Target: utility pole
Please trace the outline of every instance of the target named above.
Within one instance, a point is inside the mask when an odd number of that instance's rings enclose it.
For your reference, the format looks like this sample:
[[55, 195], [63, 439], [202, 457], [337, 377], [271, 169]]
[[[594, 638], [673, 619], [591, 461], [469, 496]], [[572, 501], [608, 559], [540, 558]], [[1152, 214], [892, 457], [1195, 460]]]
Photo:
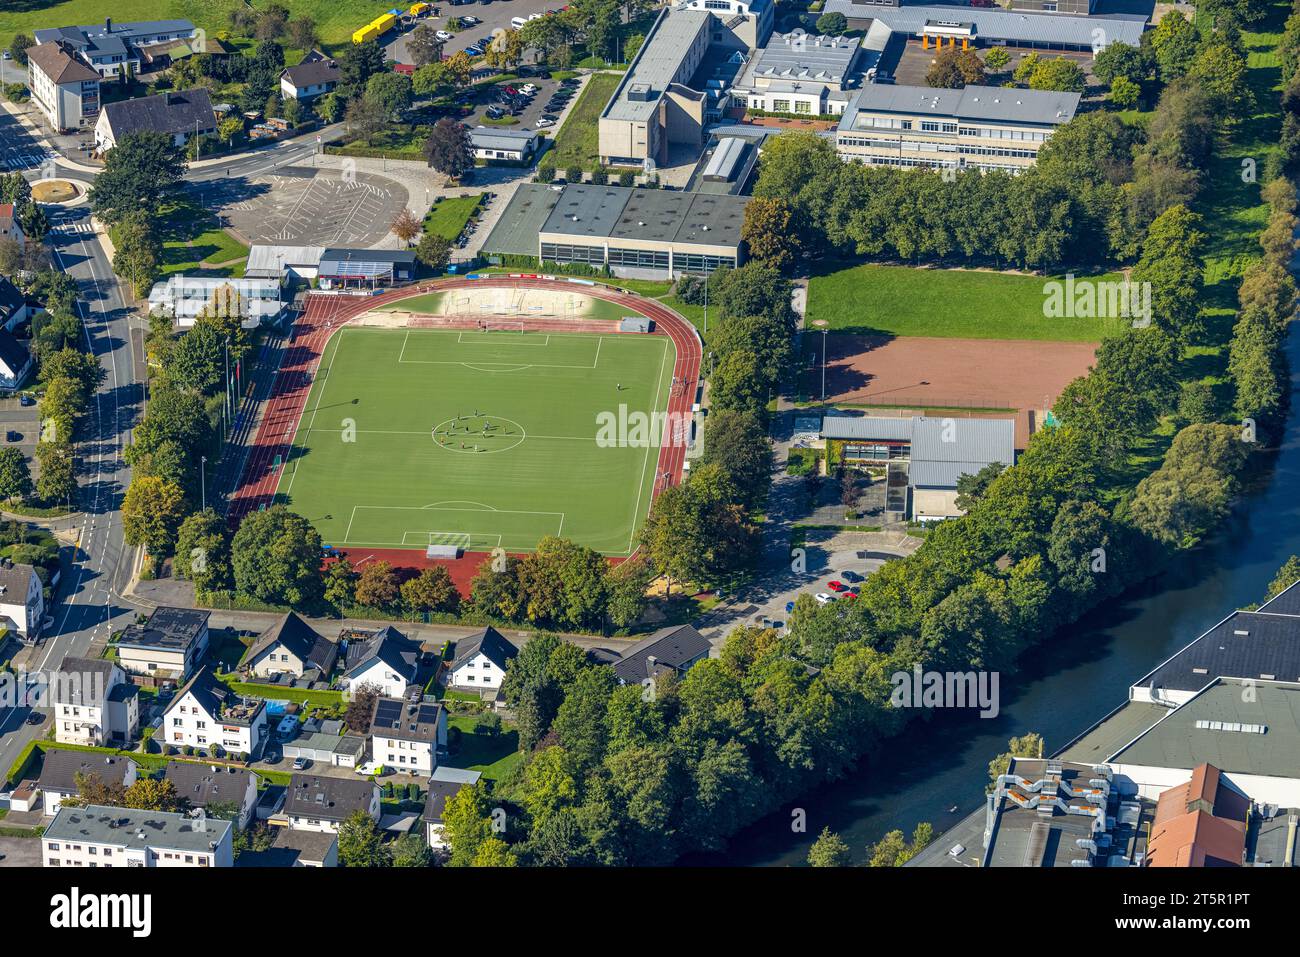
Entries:
[[201, 511], [206, 511], [206, 454], [201, 457], [201, 469], [200, 473], [201, 485]]

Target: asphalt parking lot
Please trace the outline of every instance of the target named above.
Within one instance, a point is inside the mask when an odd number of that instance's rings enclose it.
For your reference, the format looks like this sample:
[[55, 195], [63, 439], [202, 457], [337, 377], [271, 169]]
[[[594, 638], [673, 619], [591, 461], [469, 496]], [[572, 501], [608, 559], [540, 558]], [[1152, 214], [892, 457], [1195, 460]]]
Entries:
[[[483, 86], [475, 90], [472, 104], [474, 112], [462, 121], [472, 128], [481, 125], [510, 130], [539, 130], [536, 124], [544, 112], [546, 103], [560, 85], [556, 80], [525, 77], [518, 80]], [[509, 86], [516, 89], [521, 85], [530, 82], [538, 87], [538, 91], [521, 113], [515, 117], [517, 123], [505, 126], [485, 122], [486, 111], [496, 100], [494, 96], [495, 89], [500, 86]], [[569, 88], [576, 92], [566, 105], [571, 105], [576, 98], [577, 83]], [[563, 117], [563, 107], [549, 112], [558, 117]], [[559, 125], [558, 121], [546, 128], [553, 134]]]
[[[450, 18], [468, 15], [479, 18], [482, 23], [460, 31], [446, 45], [444, 53], [448, 55], [460, 51], [475, 40], [491, 36], [495, 29], [512, 29], [510, 19], [558, 9], [566, 4], [569, 0], [497, 0], [493, 2], [480, 1], [453, 5], [445, 0], [434, 4], [439, 10], [439, 16], [424, 20], [436, 29], [446, 29], [446, 24]], [[405, 39], [408, 33], [393, 39], [386, 47], [389, 58], [401, 63], [413, 62], [406, 51]]]
[[370, 173], [356, 172], [341, 176], [338, 170], [316, 169], [309, 166], [284, 166], [269, 175], [250, 180], [210, 181], [201, 188], [208, 203], [222, 208], [229, 226], [247, 241], [295, 245], [348, 246], [369, 247], [383, 240], [398, 212], [408, 204], [408, 192], [399, 182]]
[[33, 838], [0, 837], [0, 867], [40, 867], [42, 843], [39, 839]]
[[38, 471], [34, 456], [35, 450], [39, 436], [39, 414], [36, 406], [21, 406], [17, 398], [0, 399], [0, 447], [14, 446], [20, 448], [29, 461], [34, 477]]

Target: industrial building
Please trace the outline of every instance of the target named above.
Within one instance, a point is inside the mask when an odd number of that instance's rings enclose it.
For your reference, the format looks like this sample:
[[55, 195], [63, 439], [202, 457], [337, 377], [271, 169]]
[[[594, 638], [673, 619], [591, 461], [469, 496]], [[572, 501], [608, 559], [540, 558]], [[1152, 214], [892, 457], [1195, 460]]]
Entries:
[[496, 263], [508, 256], [530, 256], [547, 263], [579, 263], [608, 268], [616, 275], [674, 276], [683, 273], [708, 273], [715, 269], [740, 265], [744, 260], [740, 232], [748, 197], [719, 194], [576, 184], [555, 188], [525, 183], [515, 193], [483, 247], [483, 254]]
[[755, 53], [731, 92], [734, 102], [765, 112], [815, 116], [838, 115], [843, 113], [860, 78], [857, 67], [861, 45], [861, 38], [790, 33], [772, 35], [767, 45]]
[[854, 95], [835, 132], [837, 152], [846, 161], [889, 166], [1021, 171], [1035, 164], [1039, 150], [1057, 128], [1074, 117], [1081, 97], [1078, 93], [972, 86], [956, 90], [871, 83]]
[[667, 163], [671, 145], [703, 147], [705, 125], [720, 120], [729, 94], [727, 87], [749, 51], [766, 41], [773, 20], [772, 0], [693, 0], [687, 4], [662, 10], [599, 119], [599, 155], [602, 163], [636, 165]]

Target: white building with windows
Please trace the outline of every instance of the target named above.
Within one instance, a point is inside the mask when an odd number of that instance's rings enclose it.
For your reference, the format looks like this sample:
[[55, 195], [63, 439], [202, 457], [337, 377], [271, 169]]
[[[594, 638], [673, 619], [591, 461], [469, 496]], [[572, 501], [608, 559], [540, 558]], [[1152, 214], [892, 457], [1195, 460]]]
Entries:
[[418, 670], [420, 651], [418, 645], [391, 626], [372, 632], [351, 631], [344, 639], [344, 674], [339, 683], [346, 689], [356, 689], [366, 685], [376, 687], [381, 697], [404, 698], [408, 685], [414, 682]]
[[282, 309], [280, 281], [276, 278], [221, 278], [172, 275], [166, 280], [155, 284], [149, 294], [149, 310], [171, 316], [178, 327], [188, 329], [201, 314], [221, 316], [240, 316], [243, 328], [254, 328], [263, 322], [271, 322], [278, 318]]
[[859, 80], [857, 68], [861, 39], [856, 37], [824, 36], [791, 33], [772, 35], [766, 47], [756, 52], [732, 91], [733, 101], [764, 112], [814, 116], [839, 115], [843, 113]]
[[836, 149], [843, 160], [886, 166], [1021, 171], [1034, 165], [1039, 151], [1057, 128], [1073, 119], [1081, 98], [1078, 93], [977, 86], [956, 90], [872, 83], [859, 90], [847, 106], [835, 134]]
[[379, 785], [370, 779], [347, 778], [294, 773], [288, 786], [283, 812], [290, 828], [296, 830], [337, 833], [341, 824], [358, 811], [363, 811], [375, 821], [379, 822], [381, 805]]
[[0, 625], [14, 632], [24, 641], [35, 641], [40, 634], [45, 613], [43, 586], [33, 566], [13, 562], [7, 558], [0, 562]]
[[232, 828], [231, 822], [209, 818], [201, 811], [185, 814], [92, 805], [85, 808], [61, 808], [42, 836], [42, 865], [48, 867], [233, 867]]
[[61, 743], [97, 747], [109, 746], [126, 747], [135, 739], [139, 723], [139, 690], [128, 680], [124, 671], [110, 660], [66, 656], [50, 681], [50, 697], [56, 741]]
[[74, 48], [64, 43], [48, 43], [27, 49], [28, 63], [28, 85], [33, 101], [54, 131], [59, 132], [94, 127], [100, 110], [100, 75], [78, 56]]
[[267, 738], [267, 714], [265, 701], [258, 699], [241, 699], [231, 689], [217, 681], [208, 667], [204, 667], [176, 695], [164, 712], [156, 740], [159, 744], [177, 748], [189, 747], [207, 753], [214, 747], [227, 754], [258, 757]]
[[371, 726], [371, 751], [373, 760], [396, 770], [425, 777], [431, 776], [438, 765], [439, 753], [446, 753], [448, 729], [446, 709], [438, 702], [426, 702], [418, 694], [406, 699], [379, 698]]
[[448, 687], [470, 691], [496, 690], [500, 688], [509, 660], [518, 654], [518, 649], [495, 629], [489, 626], [481, 631], [456, 641], [455, 654], [448, 666], [446, 681]]

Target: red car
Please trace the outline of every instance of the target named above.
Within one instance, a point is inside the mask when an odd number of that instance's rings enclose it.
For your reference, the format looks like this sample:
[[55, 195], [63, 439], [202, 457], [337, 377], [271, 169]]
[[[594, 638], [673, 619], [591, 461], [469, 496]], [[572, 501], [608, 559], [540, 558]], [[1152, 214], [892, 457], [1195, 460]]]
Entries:
[[838, 580], [829, 582], [828, 587], [831, 591], [837, 593], [846, 592], [849, 590], [847, 586]]

